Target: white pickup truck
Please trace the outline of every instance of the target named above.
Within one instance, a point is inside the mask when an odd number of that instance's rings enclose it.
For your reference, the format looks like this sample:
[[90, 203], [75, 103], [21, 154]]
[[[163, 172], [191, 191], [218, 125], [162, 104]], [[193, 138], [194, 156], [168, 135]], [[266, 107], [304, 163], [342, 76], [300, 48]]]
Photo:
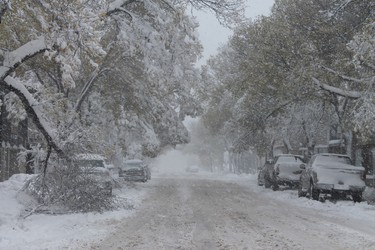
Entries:
[[298, 192], [298, 196], [308, 196], [313, 199], [318, 200], [321, 194], [328, 194], [334, 199], [350, 195], [355, 203], [362, 201], [362, 194], [365, 188], [364, 173], [365, 168], [352, 165], [350, 157], [346, 155], [324, 153], [326, 154], [317, 154], [312, 157], [301, 174]]

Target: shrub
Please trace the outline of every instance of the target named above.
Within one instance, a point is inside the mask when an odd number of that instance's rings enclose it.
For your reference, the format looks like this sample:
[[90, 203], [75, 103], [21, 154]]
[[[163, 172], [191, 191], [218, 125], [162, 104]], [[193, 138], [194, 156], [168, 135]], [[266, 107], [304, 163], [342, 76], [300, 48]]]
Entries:
[[85, 172], [80, 171], [79, 168], [73, 166], [71, 167], [64, 167], [54, 168], [53, 171], [48, 171], [45, 176], [42, 174], [37, 175], [26, 183], [24, 190], [36, 199], [38, 203], [48, 209], [54, 208], [68, 212], [85, 212], [96, 211], [100, 212], [113, 208], [113, 201], [111, 192], [104, 188], [102, 184], [97, 177]]

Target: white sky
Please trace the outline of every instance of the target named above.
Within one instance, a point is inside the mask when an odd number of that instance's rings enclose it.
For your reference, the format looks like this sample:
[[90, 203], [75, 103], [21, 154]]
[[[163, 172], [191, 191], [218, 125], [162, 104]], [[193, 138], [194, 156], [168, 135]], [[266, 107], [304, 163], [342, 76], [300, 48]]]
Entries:
[[[198, 65], [204, 64], [207, 59], [211, 56], [216, 54], [218, 47], [226, 43], [229, 37], [232, 33], [232, 31], [220, 25], [213, 14], [208, 12], [195, 12], [194, 14], [196, 15], [200, 24], [199, 30], [199, 36], [204, 48], [203, 54], [203, 58], [198, 62]], [[260, 15], [269, 15], [272, 6], [275, 0], [247, 0], [247, 7], [245, 13], [248, 18], [254, 19]]]

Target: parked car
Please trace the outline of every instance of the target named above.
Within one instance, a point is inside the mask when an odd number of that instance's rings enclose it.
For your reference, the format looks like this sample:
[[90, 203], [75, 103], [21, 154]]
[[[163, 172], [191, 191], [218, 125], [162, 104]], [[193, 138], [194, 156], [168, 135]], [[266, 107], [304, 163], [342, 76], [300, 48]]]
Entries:
[[320, 194], [325, 194], [330, 196], [335, 199], [349, 195], [351, 196], [354, 202], [360, 202], [362, 199], [362, 193], [365, 188], [365, 183], [363, 177], [364, 169], [363, 167], [353, 166], [352, 162], [349, 156], [345, 155], [323, 153], [325, 154], [319, 154], [312, 156], [302, 173], [300, 179], [300, 184], [298, 190], [298, 197], [307, 196], [315, 200], [319, 200]]
[[151, 179], [151, 173], [147, 165], [142, 160], [136, 159], [131, 159], [133, 160], [128, 160], [124, 161], [123, 165], [119, 170], [119, 177], [125, 178], [124, 179], [124, 180], [129, 181], [138, 181], [145, 182], [150, 179]]
[[113, 190], [112, 179], [109, 170], [105, 166], [105, 159], [103, 156], [96, 154], [79, 154], [74, 156], [74, 162], [79, 168], [82, 174], [86, 174], [91, 177], [96, 181], [101, 188], [105, 189], [108, 195], [112, 195], [112, 188]]
[[306, 166], [303, 157], [304, 156], [288, 154], [283, 154], [275, 157], [273, 171], [274, 169], [274, 175], [273, 184], [277, 190], [279, 185], [286, 185], [292, 188], [297, 188], [299, 183], [300, 175], [302, 173], [302, 169]]
[[199, 171], [199, 167], [195, 165], [191, 165], [191, 166], [186, 167], [185, 171], [191, 173], [198, 173]]
[[302, 171], [301, 166], [305, 166], [303, 156], [290, 154], [282, 154], [275, 156], [273, 160], [268, 160], [265, 164], [261, 170], [258, 175], [258, 185], [263, 182], [266, 188], [271, 188], [272, 186], [273, 190], [278, 190], [280, 185], [285, 185], [291, 188], [297, 188], [298, 186], [300, 175]]

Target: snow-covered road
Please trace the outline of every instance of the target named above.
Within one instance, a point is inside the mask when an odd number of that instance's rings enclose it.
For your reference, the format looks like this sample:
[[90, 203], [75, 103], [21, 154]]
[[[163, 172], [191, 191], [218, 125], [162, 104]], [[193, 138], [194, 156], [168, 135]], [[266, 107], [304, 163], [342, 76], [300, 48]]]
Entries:
[[[292, 191], [280, 192], [273, 192], [254, 185], [255, 181], [249, 184], [249, 179], [194, 178], [190, 176], [171, 176], [157, 178], [147, 184], [152, 186], [142, 205], [135, 214], [117, 225], [116, 231], [106, 238], [102, 240], [100, 244], [95, 244], [89, 249], [375, 249], [375, 225], [373, 217], [369, 220], [364, 216], [348, 215], [338, 212], [340, 208], [350, 211], [350, 200], [346, 205], [332, 204], [322, 204], [302, 198], [296, 198], [295, 202], [290, 202], [289, 196]], [[301, 206], [295, 205], [300, 200]], [[312, 206], [305, 206], [310, 202]]]

